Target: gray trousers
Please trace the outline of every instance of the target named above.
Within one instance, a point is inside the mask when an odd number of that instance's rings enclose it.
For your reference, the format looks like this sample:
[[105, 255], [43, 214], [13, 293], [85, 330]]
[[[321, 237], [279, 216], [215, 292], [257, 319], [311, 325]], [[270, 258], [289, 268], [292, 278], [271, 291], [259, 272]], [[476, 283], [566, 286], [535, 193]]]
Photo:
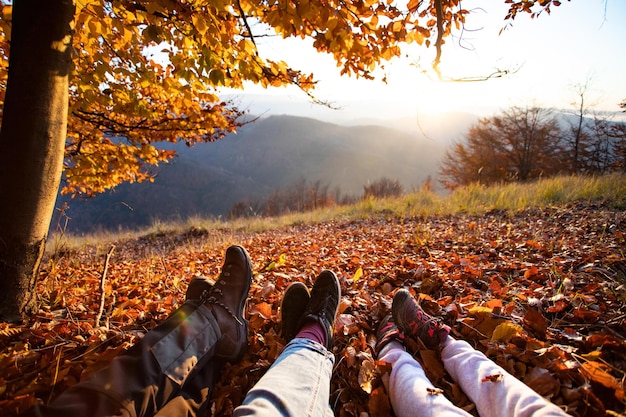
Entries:
[[122, 416], [128, 417], [159, 416], [177, 417], [181, 416], [202, 416], [206, 409], [213, 384], [221, 366], [221, 361], [213, 357], [215, 346], [221, 335], [216, 319], [210, 309], [196, 301], [188, 301], [171, 315], [168, 319], [147, 333], [141, 341], [113, 360], [109, 366], [101, 370], [62, 393], [49, 406], [37, 405], [27, 412], [26, 416], [49, 417], [89, 417]]

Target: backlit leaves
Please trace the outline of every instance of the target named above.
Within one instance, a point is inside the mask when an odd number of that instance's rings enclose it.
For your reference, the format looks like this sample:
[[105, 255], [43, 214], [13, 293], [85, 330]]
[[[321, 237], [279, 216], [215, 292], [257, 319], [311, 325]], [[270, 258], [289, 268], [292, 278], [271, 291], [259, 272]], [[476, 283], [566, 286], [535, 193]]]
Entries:
[[[153, 174], [144, 167], [169, 160], [174, 154], [166, 152], [147, 158], [145, 148], [163, 141], [192, 143], [217, 140], [240, 126], [242, 114], [229, 103], [219, 102], [218, 87], [243, 88], [246, 82], [257, 83], [265, 87], [295, 85], [308, 92], [315, 86], [313, 76], [290, 67], [288, 63], [268, 60], [259, 55], [255, 40], [274, 34], [284, 37], [311, 38], [316, 49], [334, 56], [342, 74], [371, 78], [375, 69], [384, 61], [399, 56], [401, 44], [415, 42], [421, 45], [441, 44], [454, 30], [460, 30], [469, 13], [458, 0], [408, 1], [404, 3], [370, 0], [331, 1], [321, 0], [228, 0], [175, 2], [167, 0], [85, 0], [77, 3], [73, 44], [73, 73], [70, 90], [70, 114], [65, 165], [65, 192], [95, 194], [122, 182], [147, 180]], [[6, 81], [12, 6], [3, 4], [0, 22], [0, 102], [3, 102]], [[512, 19], [520, 12], [536, 15], [558, 5], [558, 1], [507, 1], [510, 9], [505, 19]], [[442, 14], [438, 17], [437, 6], [441, 6]]]

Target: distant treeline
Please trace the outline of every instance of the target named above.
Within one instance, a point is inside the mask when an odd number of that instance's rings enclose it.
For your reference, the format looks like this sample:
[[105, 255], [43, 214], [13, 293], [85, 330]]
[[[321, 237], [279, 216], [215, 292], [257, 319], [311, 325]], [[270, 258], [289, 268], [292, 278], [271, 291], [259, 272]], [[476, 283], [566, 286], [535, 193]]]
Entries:
[[404, 189], [398, 180], [385, 177], [365, 185], [361, 196], [343, 194], [338, 186], [331, 190], [329, 185], [319, 180], [315, 181], [308, 181], [302, 178], [294, 182], [287, 188], [274, 190], [265, 199], [248, 199], [240, 201], [234, 204], [229, 212], [229, 218], [235, 218], [257, 216], [277, 216], [294, 212], [304, 212], [330, 206], [351, 204], [361, 199], [370, 197], [380, 198], [404, 195]]

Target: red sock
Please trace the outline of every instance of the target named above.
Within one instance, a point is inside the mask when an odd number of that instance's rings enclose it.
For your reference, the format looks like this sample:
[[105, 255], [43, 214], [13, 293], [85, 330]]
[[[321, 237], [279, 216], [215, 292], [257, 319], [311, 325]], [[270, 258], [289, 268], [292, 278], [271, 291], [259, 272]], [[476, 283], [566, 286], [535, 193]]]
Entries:
[[305, 323], [303, 326], [295, 337], [298, 338], [306, 338], [319, 343], [325, 346], [327, 341], [326, 340], [326, 336], [323, 328], [321, 324], [317, 322], [312, 322]]

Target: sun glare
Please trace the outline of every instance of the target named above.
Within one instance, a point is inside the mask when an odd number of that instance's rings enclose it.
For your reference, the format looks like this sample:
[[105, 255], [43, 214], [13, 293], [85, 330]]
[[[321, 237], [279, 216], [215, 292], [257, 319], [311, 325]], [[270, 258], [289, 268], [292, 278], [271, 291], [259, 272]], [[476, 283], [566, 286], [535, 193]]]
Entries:
[[[617, 103], [626, 98], [622, 73], [626, 65], [625, 56], [615, 53], [620, 48], [609, 45], [624, 36], [624, 30], [617, 19], [624, 7], [612, 2], [608, 11], [613, 20], [605, 20], [603, 7], [584, 4], [564, 4], [552, 13], [535, 19], [520, 15], [511, 27], [499, 34], [504, 25], [503, 18], [506, 5], [490, 6], [488, 10], [477, 9], [468, 21], [474, 25], [446, 40], [440, 66], [443, 82], [430, 67], [435, 55], [435, 49], [414, 45], [405, 50], [403, 56], [385, 64], [385, 68], [377, 72], [377, 81], [371, 81], [339, 76], [340, 70], [330, 55], [316, 52], [308, 40], [294, 39], [266, 39], [261, 54], [268, 59], [285, 60], [296, 69], [312, 73], [319, 82], [313, 94], [319, 99], [342, 109], [333, 112], [319, 106], [312, 106], [307, 95], [293, 87], [264, 90], [259, 87], [246, 88], [245, 94], [269, 95], [275, 99], [281, 96], [300, 101], [300, 106], [283, 107], [276, 111], [269, 107], [263, 109], [269, 113], [285, 112], [317, 117], [322, 113], [331, 119], [346, 118], [387, 118], [451, 112], [467, 112], [484, 116], [512, 106], [535, 105], [565, 109], [573, 102], [572, 86], [591, 78], [593, 100], [601, 103], [596, 110], [618, 110]], [[554, 38], [566, 33], [568, 39], [557, 45], [546, 40]], [[583, 33], [572, 29], [582, 24], [589, 29]], [[468, 0], [468, 7], [477, 1]]]

